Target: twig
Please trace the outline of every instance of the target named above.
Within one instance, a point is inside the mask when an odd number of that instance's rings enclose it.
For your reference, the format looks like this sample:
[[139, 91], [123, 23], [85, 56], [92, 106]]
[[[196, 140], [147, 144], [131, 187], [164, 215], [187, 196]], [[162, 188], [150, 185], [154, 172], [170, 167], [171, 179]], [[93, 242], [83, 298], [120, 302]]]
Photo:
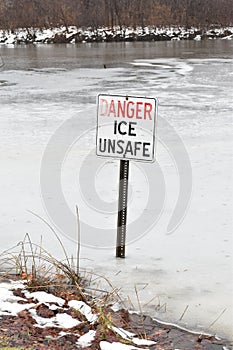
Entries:
[[154, 300], [159, 297], [156, 296], [152, 298], [142, 306], [145, 307], [149, 304]]
[[164, 308], [164, 312], [166, 312], [166, 310], [167, 304], [165, 303], [160, 306], [160, 303], [156, 308], [156, 310], [159, 311], [163, 308]]
[[180, 322], [183, 318], [185, 314], [189, 307], [189, 305], [187, 305], [184, 310], [180, 318], [179, 319]]
[[33, 261], [32, 268], [32, 274], [34, 279], [36, 276], [36, 267], [35, 256], [33, 250], [33, 246], [32, 242], [28, 233], [26, 233], [25, 238], [26, 241], [26, 237], [27, 238], [29, 245], [32, 256], [32, 263]]
[[39, 260], [38, 258], [39, 262], [39, 267], [41, 265], [41, 261], [40, 257], [42, 253], [42, 243], [43, 239], [42, 238], [42, 234], [40, 238], [39, 253]]
[[222, 315], [226, 312], [227, 308], [225, 308], [215, 320], [201, 333], [198, 338], [198, 342], [201, 342], [202, 340], [202, 338], [203, 334], [207, 333], [212, 326], [219, 320]]
[[44, 222], [50, 229], [56, 237], [59, 242], [61, 246], [63, 251], [66, 258], [67, 263], [71, 269], [71, 267], [69, 261], [69, 259], [66, 251], [62, 242], [60, 238], [56, 232], [53, 228], [44, 218], [30, 210], [27, 211], [29, 212]]
[[1, 60], [0, 64], [0, 68], [2, 68], [5, 64], [4, 60], [1, 54], [0, 55]]
[[145, 328], [143, 314], [141, 304], [139, 298], [137, 289], [136, 284], [134, 287], [136, 295], [137, 300], [140, 313], [142, 325], [143, 326], [143, 330], [145, 339], [147, 339], [146, 331]]
[[131, 305], [132, 310], [135, 310], [136, 309], [132, 302], [132, 301], [129, 295], [127, 297], [129, 305]]
[[79, 275], [80, 261], [80, 257], [81, 241], [80, 224], [79, 213], [78, 208], [76, 205], [76, 209], [77, 225], [77, 268], [76, 272], [77, 274], [77, 278]]

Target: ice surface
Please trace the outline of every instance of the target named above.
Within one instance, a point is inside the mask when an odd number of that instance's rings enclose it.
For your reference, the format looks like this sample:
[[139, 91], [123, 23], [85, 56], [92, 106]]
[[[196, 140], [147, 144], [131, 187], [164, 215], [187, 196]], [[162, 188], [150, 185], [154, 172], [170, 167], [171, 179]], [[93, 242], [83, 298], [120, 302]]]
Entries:
[[[104, 275], [119, 289], [125, 302], [128, 294], [136, 310], [138, 303], [135, 293], [136, 286], [143, 310], [154, 317], [170, 322], [178, 322], [186, 327], [204, 330], [226, 309], [224, 313], [209, 331], [232, 338], [233, 293], [232, 248], [232, 112], [232, 41], [225, 41], [155, 43], [151, 45], [141, 43], [121, 45], [88, 46], [46, 46], [11, 48], [1, 47], [6, 69], [1, 72], [1, 80], [6, 82], [0, 86], [1, 117], [0, 122], [1, 182], [0, 215], [1, 248], [6, 250], [22, 239], [25, 232], [29, 232], [32, 240], [40, 243], [41, 233], [45, 247], [56, 257], [64, 258], [61, 248], [50, 231], [44, 224], [27, 212], [27, 208], [35, 211], [51, 223], [58, 231], [69, 254], [76, 255], [77, 221], [75, 217], [75, 205], [79, 206], [81, 222], [81, 266]], [[157, 163], [149, 166], [137, 162], [130, 164], [130, 189], [128, 219], [127, 241], [126, 260], [115, 260], [115, 250], [119, 162], [107, 161], [95, 157], [96, 97], [98, 93], [126, 94], [157, 97], [159, 101]], [[177, 201], [180, 186], [176, 165], [171, 151], [179, 152], [173, 130], [183, 140], [192, 166], [192, 198], [183, 221], [172, 234], [167, 235], [167, 227]], [[40, 173], [43, 154], [50, 139], [60, 129], [60, 133], [50, 160], [47, 177], [51, 186], [55, 182], [57, 152], [68, 142], [68, 147], [59, 170], [63, 197], [57, 197], [58, 191], [46, 193], [45, 198], [59, 210], [56, 219], [43, 203], [40, 188]], [[154, 216], [156, 219], [147, 231], [142, 231]], [[188, 304], [189, 307], [182, 320], [178, 321]], [[168, 122], [171, 128], [163, 123], [162, 118]], [[102, 69], [105, 62], [110, 68]], [[148, 206], [150, 195], [152, 205]], [[138, 219], [137, 225], [132, 225]]]

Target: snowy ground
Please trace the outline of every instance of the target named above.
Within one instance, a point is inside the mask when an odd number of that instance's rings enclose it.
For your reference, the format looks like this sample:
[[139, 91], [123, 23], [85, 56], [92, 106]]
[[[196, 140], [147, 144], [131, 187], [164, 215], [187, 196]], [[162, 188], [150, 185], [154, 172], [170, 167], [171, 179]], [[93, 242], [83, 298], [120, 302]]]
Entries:
[[0, 336], [0, 346], [4, 345], [27, 348], [33, 347], [55, 349], [81, 349], [122, 350], [171, 349], [193, 349], [197, 347], [203, 349], [230, 350], [233, 346], [228, 342], [208, 335], [188, 332], [169, 325], [162, 325], [145, 316], [134, 313], [130, 313], [119, 307], [119, 303], [111, 303], [105, 298], [89, 298], [84, 292], [80, 295], [77, 291], [60, 286], [56, 291], [57, 295], [43, 291], [30, 292], [23, 280], [13, 280], [1, 278], [0, 287], [0, 317], [1, 323]]
[[[81, 336], [77, 330], [71, 330], [76, 326], [82, 323], [86, 323], [89, 325], [95, 325], [98, 320], [98, 315], [92, 312], [91, 307], [83, 301], [75, 300], [66, 301], [66, 300], [43, 291], [29, 293], [23, 281], [10, 281], [0, 283], [0, 321], [2, 316], [16, 316], [24, 310], [29, 310], [30, 313], [34, 321], [33, 327], [44, 328], [57, 328], [64, 329], [59, 333], [58, 337], [61, 337], [67, 334], [73, 334], [77, 335], [78, 339], [74, 346], [78, 348], [88, 348], [94, 340], [97, 332], [94, 330], [90, 330]], [[99, 345], [101, 350], [122, 349], [129, 350], [141, 350], [134, 345], [149, 346], [156, 344], [156, 342], [149, 340], [139, 338], [134, 334], [123, 329], [114, 326], [113, 330], [120, 338], [118, 342], [100, 341]], [[44, 317], [39, 316], [37, 310], [41, 306], [53, 311], [60, 311], [52, 317], [48, 317], [48, 314]], [[70, 309], [77, 310], [76, 317], [72, 317], [69, 313]], [[19, 291], [20, 289], [22, 295], [21, 297], [13, 295], [15, 290]], [[122, 344], [121, 340], [131, 342], [131, 345]], [[80, 321], [78, 318], [79, 314]]]
[[[129, 296], [136, 309], [138, 305], [135, 294], [135, 285], [143, 308], [154, 317], [169, 321], [178, 322], [187, 327], [204, 330], [223, 313], [209, 331], [231, 338], [233, 309], [232, 230], [232, 164], [231, 160], [232, 142], [231, 124], [232, 120], [232, 56], [225, 54], [221, 57], [205, 57], [207, 48], [196, 58], [162, 58], [144, 57], [126, 58], [127, 63], [105, 70], [99, 67], [65, 69], [64, 63], [70, 53], [77, 50], [77, 64], [86, 64], [78, 57], [85, 51], [72, 46], [66, 49], [57, 48], [62, 66], [57, 63], [58, 58], [50, 55], [50, 48], [39, 47], [33, 53], [30, 70], [15, 69], [19, 58], [15, 47], [9, 54], [9, 68], [1, 72], [0, 90], [1, 118], [1, 196], [0, 200], [1, 212], [0, 232], [2, 250], [10, 247], [23, 238], [25, 232], [30, 233], [33, 241], [39, 241], [42, 234], [44, 246], [57, 256], [62, 257], [62, 252], [50, 230], [26, 210], [31, 210], [39, 214], [56, 226], [69, 253], [75, 253], [76, 224], [72, 214], [78, 204], [81, 220], [82, 266], [106, 275], [120, 289], [123, 297]], [[154, 165], [132, 164], [130, 170], [131, 193], [128, 219], [131, 224], [127, 233], [127, 259], [118, 261], [114, 258], [119, 161], [105, 161], [97, 158], [91, 151], [95, 151], [96, 95], [101, 92], [154, 96], [159, 98], [159, 112], [157, 158], [160, 169]], [[167, 227], [175, 206], [180, 188], [176, 162], [173, 156], [179, 156], [176, 134], [183, 140], [192, 165], [192, 196], [189, 208], [180, 226], [171, 234], [167, 235]], [[43, 154], [52, 135], [54, 135], [54, 150], [48, 164], [42, 162]], [[57, 172], [61, 175], [62, 191], [65, 201], [60, 196], [59, 188], [54, 187]], [[45, 190], [41, 189], [40, 171], [41, 164], [45, 164]], [[202, 43], [195, 42], [195, 47], [186, 48], [187, 55], [193, 55]], [[21, 66], [27, 66], [27, 51], [21, 51]], [[58, 156], [68, 147], [61, 166], [57, 168]], [[143, 231], [152, 217], [155, 224], [147, 232]], [[44, 67], [38, 66], [38, 55], [42, 55]], [[148, 195], [152, 195], [152, 208], [148, 204]], [[221, 45], [230, 45], [230, 41], [221, 41]], [[181, 316], [187, 306], [187, 311], [180, 322]], [[138, 218], [141, 225], [133, 225]], [[108, 50], [102, 62], [108, 59]], [[97, 53], [93, 60], [99, 62]], [[164, 182], [160, 179], [162, 171]]]

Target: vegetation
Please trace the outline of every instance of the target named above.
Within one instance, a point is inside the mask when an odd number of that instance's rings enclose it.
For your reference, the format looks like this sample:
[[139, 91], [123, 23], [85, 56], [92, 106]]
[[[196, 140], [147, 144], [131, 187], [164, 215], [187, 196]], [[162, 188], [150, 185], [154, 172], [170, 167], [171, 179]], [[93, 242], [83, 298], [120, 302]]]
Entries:
[[89, 27], [96, 28], [105, 26], [111, 28], [118, 26], [122, 27], [127, 26], [135, 27], [138, 26], [144, 27], [148, 25], [158, 26], [177, 25], [189, 27], [194, 26], [205, 28], [215, 25], [223, 26], [232, 25], [233, 13], [233, 0], [97, 0], [0, 0], [0, 28], [13, 30], [20, 27], [31, 28], [29, 27], [48, 28], [63, 25], [68, 29], [68, 25], [74, 25], [78, 27]]

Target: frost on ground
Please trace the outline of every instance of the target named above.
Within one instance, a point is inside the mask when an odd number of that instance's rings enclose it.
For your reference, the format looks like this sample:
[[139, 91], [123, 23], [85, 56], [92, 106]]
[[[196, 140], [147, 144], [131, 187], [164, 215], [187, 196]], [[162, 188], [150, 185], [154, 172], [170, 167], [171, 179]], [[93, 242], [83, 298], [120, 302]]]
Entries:
[[[166, 350], [171, 349], [171, 344], [174, 345], [173, 349], [204, 349], [229, 350], [231, 348], [212, 337], [202, 336], [197, 339], [197, 335], [160, 325], [149, 318], [135, 314], [131, 314], [127, 311], [123, 309], [113, 311], [111, 307], [106, 308], [104, 315], [102, 309], [97, 307], [92, 307], [85, 302], [80, 300], [74, 299], [74, 294], [69, 290], [66, 295], [64, 290], [61, 298], [45, 291], [29, 293], [25, 283], [9, 281], [0, 283], [0, 346], [5, 345], [31, 347], [33, 344], [38, 349], [49, 349], [60, 350], [66, 348], [66, 350], [72, 349], [115, 350], [131, 350], [162, 349]], [[168, 338], [171, 333], [172, 338]]]

